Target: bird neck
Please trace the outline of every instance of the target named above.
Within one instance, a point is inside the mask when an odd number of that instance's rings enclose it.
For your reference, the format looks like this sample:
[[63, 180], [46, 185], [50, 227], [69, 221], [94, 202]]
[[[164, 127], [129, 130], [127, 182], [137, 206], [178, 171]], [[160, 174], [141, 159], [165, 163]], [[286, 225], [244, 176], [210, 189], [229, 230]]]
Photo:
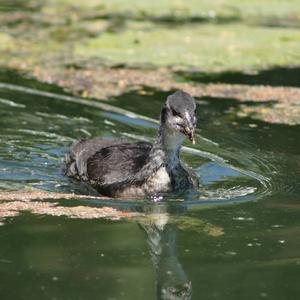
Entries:
[[184, 136], [180, 133], [173, 130], [162, 124], [159, 129], [158, 134], [158, 135], [154, 144], [154, 148], [158, 148], [159, 149], [164, 153], [165, 157], [165, 158], [168, 162], [172, 161], [174, 163], [179, 162], [179, 155], [180, 149], [184, 139]]

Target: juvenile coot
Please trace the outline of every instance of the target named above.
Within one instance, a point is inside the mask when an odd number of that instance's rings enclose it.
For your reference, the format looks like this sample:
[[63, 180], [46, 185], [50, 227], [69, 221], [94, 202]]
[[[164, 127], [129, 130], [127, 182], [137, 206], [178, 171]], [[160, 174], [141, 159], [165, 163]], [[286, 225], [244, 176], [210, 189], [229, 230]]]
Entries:
[[180, 148], [185, 136], [194, 144], [195, 142], [196, 112], [196, 104], [194, 98], [190, 95], [182, 91], [178, 91], [167, 97], [167, 101], [162, 109], [160, 117], [160, 125], [157, 137], [153, 145], [151, 143], [143, 142], [131, 143], [125, 140], [106, 140], [99, 138], [88, 140], [81, 140], [77, 142], [71, 147], [70, 152], [66, 157], [66, 175], [88, 183], [101, 194], [111, 197], [133, 197], [150, 196], [162, 193], [174, 192], [177, 193], [192, 189], [198, 186], [198, 182], [197, 178], [181, 161], [179, 156]]

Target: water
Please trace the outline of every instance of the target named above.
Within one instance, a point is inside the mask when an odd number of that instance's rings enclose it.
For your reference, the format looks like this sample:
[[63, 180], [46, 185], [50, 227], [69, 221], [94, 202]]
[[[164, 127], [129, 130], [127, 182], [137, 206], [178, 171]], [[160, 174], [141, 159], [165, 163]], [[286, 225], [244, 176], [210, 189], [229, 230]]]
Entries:
[[[300, 273], [300, 214], [299, 195], [300, 189], [299, 126], [275, 125], [238, 117], [239, 102], [229, 99], [219, 99], [202, 98], [198, 101], [198, 115], [197, 144], [192, 148], [187, 142], [181, 157], [198, 173], [201, 184], [197, 195], [180, 199], [171, 197], [160, 203], [153, 204], [148, 201], [86, 200], [80, 198], [48, 200], [28, 204], [25, 200], [15, 201], [14, 210], [8, 210], [6, 205], [13, 202], [0, 200], [0, 244], [0, 299], [209, 299], [296, 299], [300, 291], [298, 280]], [[167, 93], [150, 90], [143, 96], [132, 93], [113, 99], [109, 103], [70, 97], [54, 87], [44, 86], [38, 83], [20, 80], [14, 84], [0, 83], [0, 191], [25, 190], [80, 194], [88, 192], [85, 187], [65, 177], [62, 170], [64, 155], [72, 142], [80, 137], [100, 136], [152, 141], [156, 133], [158, 116]], [[71, 210], [79, 206], [83, 209], [100, 209], [107, 206], [123, 212], [134, 213], [134, 216], [113, 220], [96, 215], [77, 213]], [[52, 206], [55, 201], [61, 208], [58, 214]]]

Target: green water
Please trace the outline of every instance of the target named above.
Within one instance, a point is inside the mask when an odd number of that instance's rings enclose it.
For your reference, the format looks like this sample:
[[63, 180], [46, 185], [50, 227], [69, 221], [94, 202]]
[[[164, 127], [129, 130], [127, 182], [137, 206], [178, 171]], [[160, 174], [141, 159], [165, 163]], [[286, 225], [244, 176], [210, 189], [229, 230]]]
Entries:
[[[114, 207], [119, 210], [143, 213], [146, 218], [130, 220], [86, 219], [21, 212], [18, 216], [4, 217], [0, 220], [0, 299], [216, 299], [298, 299], [300, 291], [300, 212], [299, 195], [300, 157], [299, 126], [274, 125], [236, 116], [240, 103], [231, 99], [197, 98], [198, 114], [197, 144], [191, 149], [185, 149], [181, 156], [198, 174], [201, 184], [197, 196], [179, 199], [166, 199], [160, 203], [109, 201], [105, 202], [77, 199], [56, 201], [62, 206]], [[160, 109], [168, 93], [150, 90], [143, 96], [133, 93], [114, 98], [109, 103], [68, 97], [55, 88], [20, 79], [11, 84], [12, 80], [2, 74], [0, 88], [0, 190], [40, 189], [46, 191], [82, 194], [86, 192], [83, 186], [65, 177], [62, 172], [64, 155], [72, 142], [77, 138], [95, 136], [151, 140], [155, 137]]]

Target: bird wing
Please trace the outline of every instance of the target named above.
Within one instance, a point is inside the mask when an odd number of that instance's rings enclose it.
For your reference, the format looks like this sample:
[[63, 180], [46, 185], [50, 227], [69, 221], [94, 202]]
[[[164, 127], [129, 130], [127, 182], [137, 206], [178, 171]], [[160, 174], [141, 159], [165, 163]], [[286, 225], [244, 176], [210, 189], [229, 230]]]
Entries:
[[148, 161], [150, 151], [152, 147], [151, 143], [142, 142], [133, 144], [126, 143], [105, 147], [96, 152], [96, 153], [87, 160], [87, 173], [89, 180], [97, 182], [97, 185], [108, 185], [121, 184], [130, 181], [134, 175], [138, 173]]
[[109, 139], [95, 138], [90, 140], [85, 140], [83, 139], [75, 142], [71, 147], [70, 152], [66, 156], [65, 160], [66, 164], [66, 168], [65, 172], [68, 176], [80, 178], [85, 179], [87, 178], [87, 160], [91, 157], [98, 151], [103, 148], [113, 145], [124, 143], [128, 143], [128, 140], [117, 140]]

